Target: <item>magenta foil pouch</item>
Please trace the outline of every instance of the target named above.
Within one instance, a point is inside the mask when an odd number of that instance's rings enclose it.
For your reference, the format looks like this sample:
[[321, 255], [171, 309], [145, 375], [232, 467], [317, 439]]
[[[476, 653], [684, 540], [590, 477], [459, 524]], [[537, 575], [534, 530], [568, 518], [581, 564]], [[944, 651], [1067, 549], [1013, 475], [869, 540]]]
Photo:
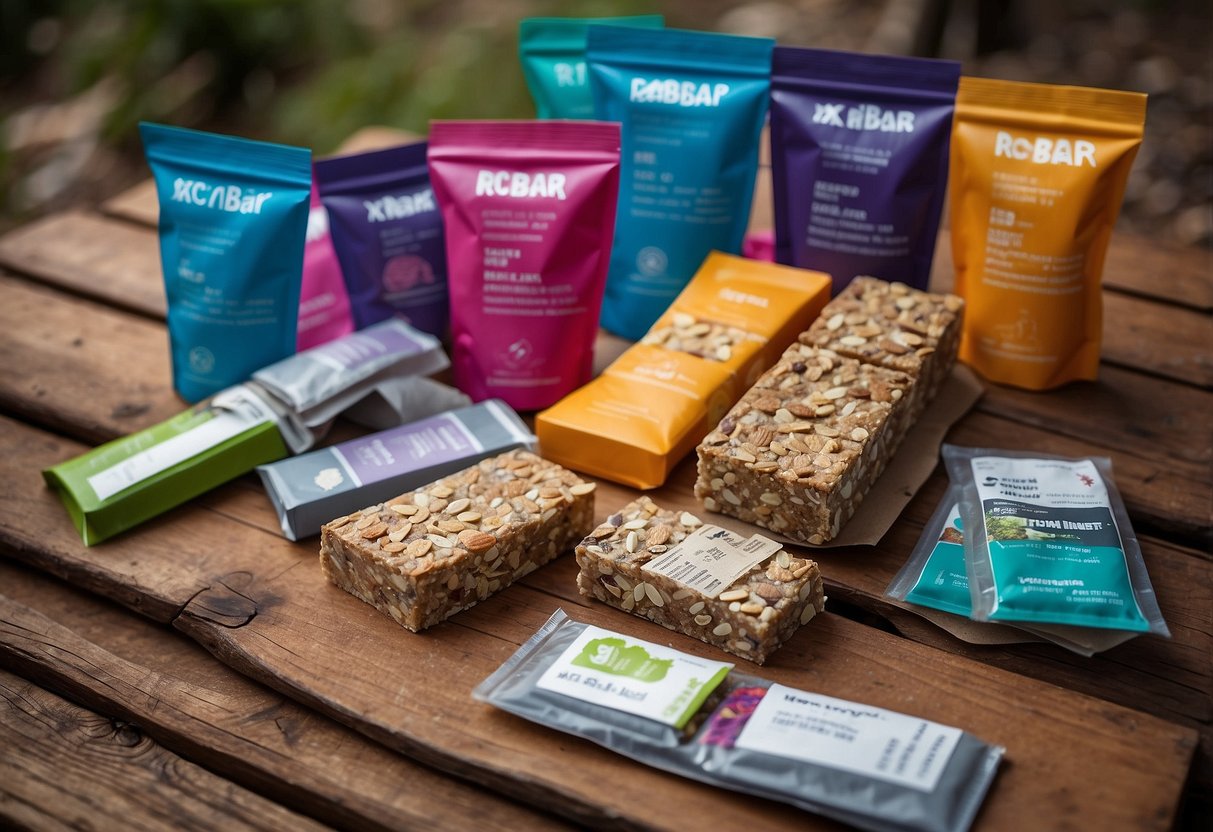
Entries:
[[355, 326], [359, 329], [397, 315], [416, 328], [443, 338], [448, 325], [448, 287], [442, 223], [428, 176], [425, 142], [374, 151], [319, 160], [314, 166], [321, 200], [328, 212], [333, 243], [348, 289]]
[[313, 178], [310, 207], [303, 261], [301, 290], [296, 338], [299, 351], [323, 344], [350, 333], [353, 329], [349, 298], [332, 244], [327, 213], [322, 204]]
[[926, 290], [946, 188], [950, 134], [960, 71], [959, 62], [782, 47], [776, 47], [773, 55], [770, 117], [777, 262], [832, 274], [835, 295], [857, 275], [869, 275]]
[[619, 184], [620, 130], [618, 123], [541, 121], [471, 122], [432, 122], [429, 140], [430, 175], [445, 224], [451, 299], [452, 360], [455, 384], [475, 400], [499, 397], [518, 410], [544, 409], [589, 380], [614, 226]]

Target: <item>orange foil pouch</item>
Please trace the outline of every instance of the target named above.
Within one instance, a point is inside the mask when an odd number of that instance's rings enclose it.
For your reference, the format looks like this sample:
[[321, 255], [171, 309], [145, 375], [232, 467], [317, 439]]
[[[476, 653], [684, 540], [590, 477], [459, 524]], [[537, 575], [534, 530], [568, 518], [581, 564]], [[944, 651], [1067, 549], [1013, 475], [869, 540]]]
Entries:
[[640, 488], [654, 488], [663, 484], [672, 468], [688, 454], [736, 401], [818, 315], [829, 297], [831, 278], [826, 274], [711, 252], [685, 288], [642, 340], [628, 349], [597, 378], [537, 415], [535, 424], [541, 453], [549, 459], [596, 476]]
[[988, 379], [1033, 390], [1049, 389], [1076, 380], [1095, 380], [1098, 372], [1102, 325], [1101, 279], [1107, 247], [1119, 211], [1131, 165], [1142, 139], [1146, 107], [1144, 94], [962, 77], [959, 87], [952, 140], [950, 193], [953, 255], [956, 269], [956, 290], [967, 302], [959, 357]]

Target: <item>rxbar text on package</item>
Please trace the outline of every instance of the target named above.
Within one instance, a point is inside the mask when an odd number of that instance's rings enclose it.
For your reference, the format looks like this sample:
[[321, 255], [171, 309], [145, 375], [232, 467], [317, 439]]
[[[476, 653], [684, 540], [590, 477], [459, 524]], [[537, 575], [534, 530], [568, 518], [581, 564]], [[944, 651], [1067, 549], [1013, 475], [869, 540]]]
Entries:
[[590, 379], [598, 319], [613, 230], [619, 179], [620, 125], [597, 122], [488, 122], [432, 122], [429, 143], [430, 174], [445, 224], [451, 298], [452, 359], [455, 384], [475, 400], [497, 397], [519, 410], [535, 410], [548, 406]]
[[1143, 135], [1147, 96], [1137, 93], [968, 78], [961, 79], [952, 147], [951, 221], [957, 292], [967, 303], [959, 357], [990, 380], [1036, 390], [1053, 388], [1073, 380], [1094, 380], [1098, 373], [1102, 328], [1101, 278], [1107, 246], [1120, 208], [1129, 172]]
[[140, 132], [159, 198], [159, 233], [174, 386], [185, 401], [196, 402], [249, 377], [254, 371], [294, 353], [312, 173], [310, 150], [142, 122]]
[[589, 27], [586, 52], [597, 118], [622, 123], [621, 183], [618, 214], [601, 322], [606, 329], [633, 340], [640, 339], [679, 293], [712, 249], [738, 254], [748, 220], [757, 167], [759, 139], [767, 111], [772, 40], [668, 29], [648, 30], [596, 25]]
[[960, 66], [958, 62], [781, 47], [774, 50], [771, 87], [771, 140], [777, 262], [832, 274], [835, 294], [860, 274], [926, 289], [946, 190], [949, 139]]

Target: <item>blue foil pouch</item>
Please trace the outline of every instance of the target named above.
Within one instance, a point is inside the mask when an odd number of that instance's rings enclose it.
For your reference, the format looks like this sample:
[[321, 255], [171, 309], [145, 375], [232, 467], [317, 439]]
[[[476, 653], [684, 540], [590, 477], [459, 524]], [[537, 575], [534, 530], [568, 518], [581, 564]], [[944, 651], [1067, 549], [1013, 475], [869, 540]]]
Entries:
[[187, 401], [196, 402], [246, 379], [255, 371], [294, 353], [311, 180], [310, 150], [141, 122], [140, 132], [159, 198], [159, 233], [175, 389]]
[[638, 15], [634, 16], [599, 18], [528, 18], [521, 21], [519, 31], [519, 55], [526, 83], [534, 101], [538, 119], [594, 119], [594, 104], [588, 80], [585, 56], [587, 31], [591, 23], [644, 28], [662, 28], [665, 20], [661, 15]]
[[903, 282], [921, 290], [927, 287], [946, 188], [951, 127], [961, 66], [959, 62], [781, 47], [774, 49], [771, 85], [771, 140], [777, 262], [827, 272], [833, 276], [835, 295], [859, 274]]
[[587, 60], [597, 119], [622, 123], [621, 179], [616, 227], [601, 318], [602, 327], [632, 340], [642, 337], [687, 283], [711, 249], [739, 254], [749, 216], [758, 160], [759, 141], [767, 110], [772, 40], [669, 29], [650, 30], [594, 25], [587, 34]]
[[359, 329], [397, 315], [415, 328], [443, 338], [449, 325], [449, 295], [442, 219], [430, 183], [427, 164], [427, 143], [420, 142], [371, 152], [320, 160], [314, 165], [321, 199], [328, 212], [333, 243], [345, 279], [355, 327]]

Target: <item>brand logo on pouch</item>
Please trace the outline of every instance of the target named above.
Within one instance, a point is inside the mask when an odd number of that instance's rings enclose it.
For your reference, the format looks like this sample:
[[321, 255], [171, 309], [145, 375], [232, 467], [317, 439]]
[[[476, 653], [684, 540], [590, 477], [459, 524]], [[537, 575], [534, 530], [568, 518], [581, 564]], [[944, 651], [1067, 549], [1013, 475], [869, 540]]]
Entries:
[[251, 190], [246, 193], [244, 188], [238, 185], [211, 185], [206, 182], [179, 177], [174, 180], [172, 201], [220, 210], [231, 213], [250, 214], [260, 214], [264, 203], [272, 197], [272, 192], [256, 192]]
[[847, 109], [845, 104], [837, 103], [814, 103], [813, 123], [855, 130], [903, 133], [914, 131], [915, 114], [911, 111], [901, 110], [885, 110], [876, 105], [864, 104]]
[[497, 196], [519, 198], [554, 198], [560, 200], [566, 200], [565, 184], [567, 180], [565, 174], [556, 172], [543, 172], [529, 173], [513, 171], [499, 171], [479, 170], [477, 175], [475, 196]]
[[655, 276], [663, 274], [666, 270], [668, 265], [668, 258], [665, 252], [658, 247], [648, 246], [641, 249], [637, 254], [636, 262], [638, 270], [643, 274], [649, 276]]
[[198, 346], [191, 349], [188, 354], [188, 359], [190, 367], [195, 373], [204, 374], [208, 374], [214, 369], [215, 361], [213, 353], [208, 349], [202, 346]]
[[1089, 166], [1096, 167], [1095, 146], [1093, 142], [1063, 138], [1052, 139], [1045, 137], [1027, 138], [1013, 135], [1005, 131], [998, 131], [995, 138], [995, 157], [1003, 157], [1040, 164], [1063, 165], [1077, 167]]
[[647, 79], [634, 76], [631, 81], [630, 100], [634, 102], [671, 104], [686, 107], [718, 107], [722, 98], [730, 91], [729, 85], [724, 83], [703, 83], [673, 79]]
[[525, 338], [521, 338], [510, 344], [505, 350], [502, 355], [504, 362], [513, 369], [520, 369], [526, 366], [529, 362], [534, 352], [534, 346]]
[[406, 218], [422, 213], [436, 211], [436, 206], [432, 189], [426, 189], [420, 192], [395, 196], [388, 195], [374, 201], [364, 201], [368, 222], [380, 222]]

